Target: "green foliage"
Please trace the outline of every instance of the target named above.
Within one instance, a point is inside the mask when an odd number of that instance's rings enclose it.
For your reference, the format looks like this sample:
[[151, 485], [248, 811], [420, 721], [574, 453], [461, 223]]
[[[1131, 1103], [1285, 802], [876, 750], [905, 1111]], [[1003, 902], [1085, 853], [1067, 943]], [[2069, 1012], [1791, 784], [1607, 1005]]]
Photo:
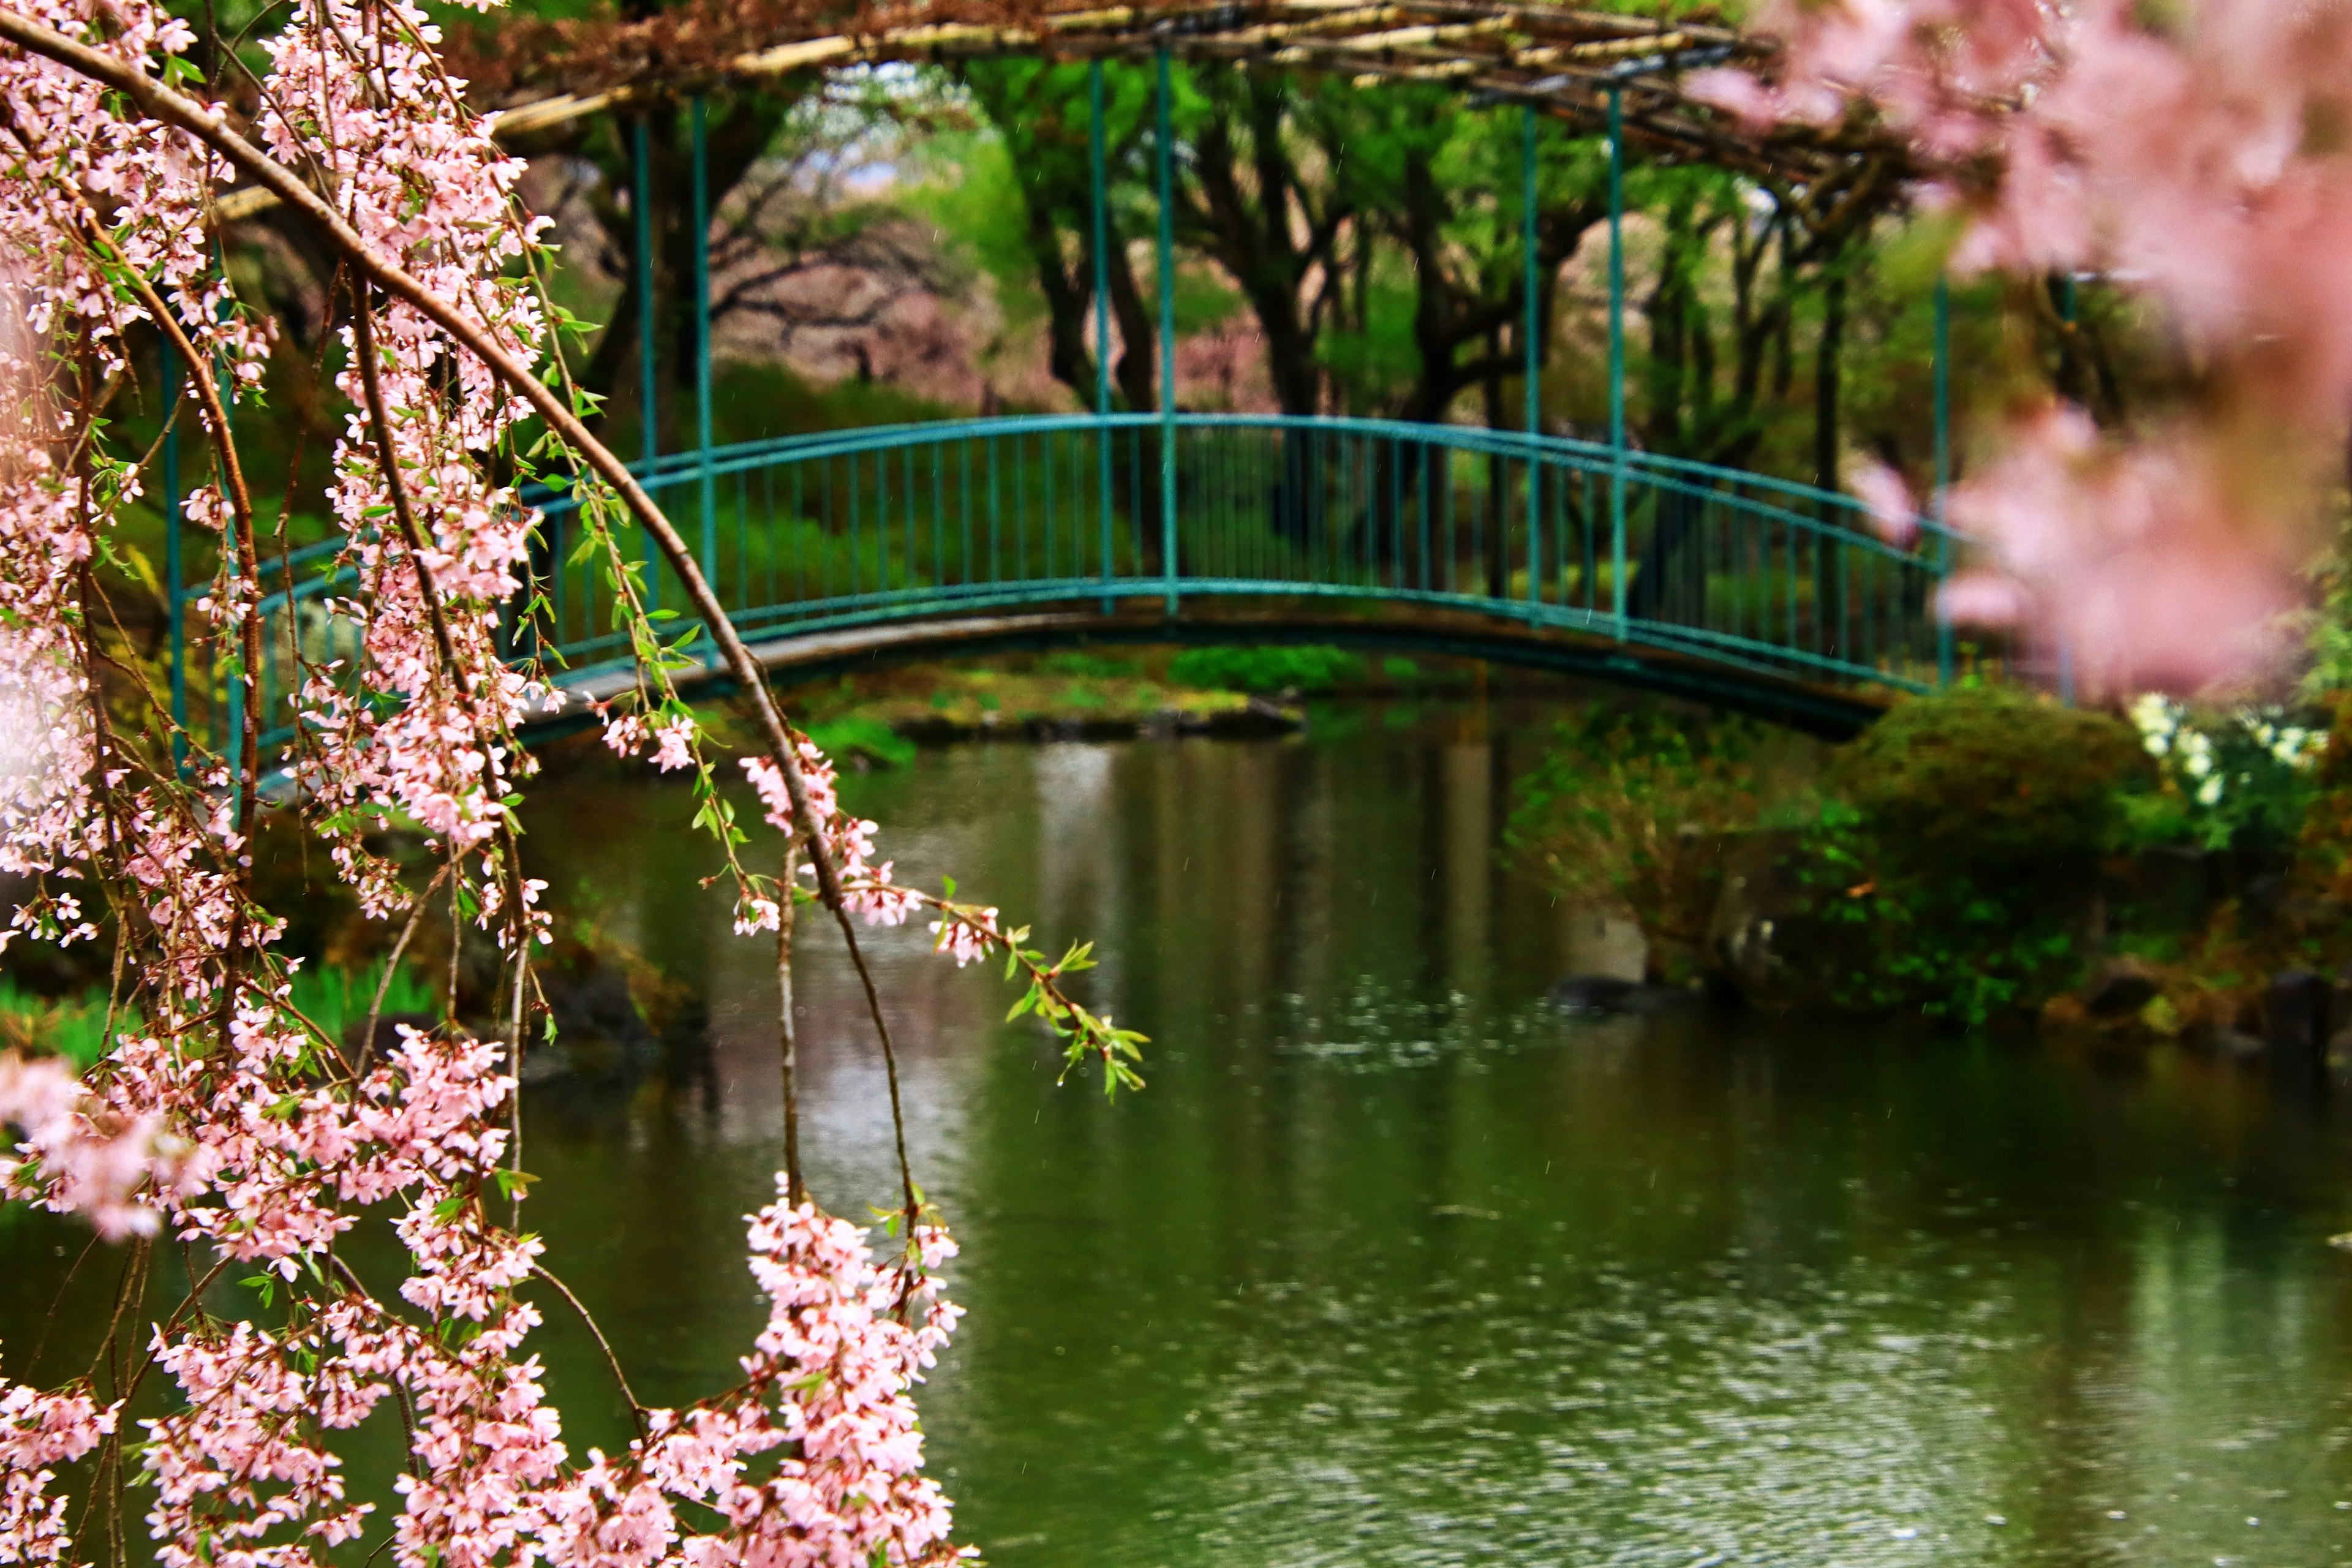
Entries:
[[84, 1069], [97, 1061], [107, 1051], [105, 992], [94, 989], [79, 998], [48, 999], [21, 988], [13, 976], [0, 975], [0, 1047], [64, 1056]]
[[1194, 688], [1267, 693], [1287, 690], [1314, 691], [1328, 689], [1363, 679], [1363, 661], [1340, 648], [1328, 646], [1222, 647], [1190, 648], [1177, 655], [1169, 668], [1172, 680]]
[[1803, 839], [1798, 879], [1809, 892], [1811, 931], [1803, 938], [1825, 948], [1831, 1003], [1857, 1010], [1914, 1009], [1925, 1016], [1971, 1028], [2032, 1006], [2071, 979], [2078, 957], [2072, 901], [2038, 878], [2030, 881], [1984, 874], [1961, 860], [1933, 871], [1890, 869], [1908, 858], [1864, 814], [1832, 799]]
[[2070, 979], [2078, 961], [2079, 912], [2099, 854], [2116, 841], [2123, 826], [2122, 787], [2146, 775], [2146, 759], [2131, 729], [2109, 715], [2060, 706], [2012, 688], [1975, 684], [1902, 704], [1843, 752], [1828, 773], [1832, 797], [1804, 840], [1798, 862], [1816, 939], [1828, 950], [1832, 1001], [1852, 1007], [1911, 1009], [1969, 1027], [2032, 1005]]
[[1097, 653], [1087, 649], [1067, 649], [1048, 654], [1038, 659], [1037, 668], [1041, 672], [1087, 679], [1133, 679], [1142, 675], [1142, 667], [1137, 659]]
[[[79, 997], [47, 998], [22, 988], [12, 976], [0, 975], [0, 1047], [65, 1056], [85, 1069], [102, 1058], [110, 1045], [106, 1032], [107, 999], [103, 990], [93, 988]], [[297, 970], [291, 984], [291, 1005], [338, 1042], [351, 1028], [363, 1022], [383, 973], [380, 963], [357, 975], [332, 967]], [[430, 1013], [438, 1009], [439, 1000], [429, 983], [410, 967], [397, 972], [383, 1003], [383, 1015]], [[137, 1016], [125, 1014], [115, 1020], [118, 1030], [138, 1027]]]
[[[330, 966], [298, 970], [292, 982], [291, 999], [294, 1007], [339, 1043], [353, 1029], [363, 1026], [384, 973], [382, 962], [354, 973]], [[382, 1016], [438, 1014], [444, 999], [430, 981], [412, 965], [404, 965], [392, 976], [382, 1007]]]
[[862, 762], [867, 764], [892, 767], [910, 765], [917, 758], [917, 746], [886, 724], [868, 718], [852, 716], [811, 725], [809, 738], [835, 761]]
[[991, 280], [1008, 339], [1025, 342], [1041, 330], [1046, 312], [1028, 241], [1016, 153], [1003, 137], [976, 132], [943, 131], [913, 142], [908, 149], [909, 181], [904, 205], [957, 242], [968, 261]]
[[2315, 767], [2325, 742], [2326, 726], [2296, 724], [2281, 710], [2248, 707], [2200, 711], [2151, 693], [2136, 701], [2129, 711], [2147, 752], [2156, 760], [2149, 788], [2127, 793], [2123, 800], [2127, 844], [2197, 844], [2208, 848], [2273, 852], [2287, 848], [2297, 840], [2317, 793]]
[[2119, 823], [2116, 790], [2146, 768], [2134, 731], [2111, 715], [2058, 705], [2015, 688], [1978, 684], [1910, 700], [1896, 707], [1841, 752], [1831, 771], [1829, 787], [1856, 808], [1890, 857], [1908, 869], [1963, 869], [1984, 876], [2034, 875], [2059, 861], [2079, 867], [2114, 840]]
[[1563, 895], [1613, 907], [1634, 916], [1651, 940], [1692, 949], [1703, 942], [1720, 885], [1721, 870], [1709, 838], [1751, 824], [1757, 812], [1756, 731], [1740, 721], [1687, 722], [1653, 705], [1625, 710], [1597, 706], [1555, 731], [1555, 744], [1520, 785], [1505, 839], [1508, 851], [1538, 863], [1553, 888]]

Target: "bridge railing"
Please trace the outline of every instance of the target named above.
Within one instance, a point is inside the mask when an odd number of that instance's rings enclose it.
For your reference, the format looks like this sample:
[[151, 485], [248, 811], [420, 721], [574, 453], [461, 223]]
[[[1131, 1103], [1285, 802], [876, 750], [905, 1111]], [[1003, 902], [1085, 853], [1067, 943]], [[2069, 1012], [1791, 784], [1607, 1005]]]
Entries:
[[[638, 468], [748, 638], [761, 639], [956, 612], [1072, 605], [1134, 616], [1213, 597], [1351, 606], [1368, 616], [1465, 611], [1695, 657], [1754, 674], [1832, 687], [1922, 689], [1938, 674], [1933, 589], [1956, 551], [1933, 525], [1900, 545], [1881, 536], [1853, 499], [1754, 474], [1581, 441], [1465, 426], [1252, 415], [1146, 414], [956, 421], [815, 433], [666, 457]], [[358, 626], [328, 607], [352, 587], [332, 540], [265, 563], [263, 727], [274, 742], [289, 732], [300, 664], [355, 659]], [[541, 491], [543, 612], [515, 644], [580, 677], [626, 658], [604, 566], [579, 555], [584, 526], [575, 495]], [[627, 523], [616, 534], [656, 607], [684, 613], [681, 587]]]

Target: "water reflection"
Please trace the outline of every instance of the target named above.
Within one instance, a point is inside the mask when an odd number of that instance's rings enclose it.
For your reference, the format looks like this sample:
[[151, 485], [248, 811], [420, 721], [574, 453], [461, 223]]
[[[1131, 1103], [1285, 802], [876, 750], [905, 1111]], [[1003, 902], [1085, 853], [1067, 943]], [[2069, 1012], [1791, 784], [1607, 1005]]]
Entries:
[[[927, 1423], [970, 1537], [1005, 1565], [1600, 1563], [2019, 1564], [2352, 1563], [2352, 1267], [2323, 1239], [2345, 1225], [2345, 1119], [2274, 1100], [2257, 1078], [2179, 1053], [2110, 1061], [2032, 1046], [1706, 1017], [1570, 1023], [1537, 1000], [1568, 962], [1623, 963], [1622, 945], [1499, 868], [1493, 852], [1513, 759], [1528, 742], [1372, 724], [1298, 743], [968, 748], [851, 784], [907, 874], [950, 874], [1058, 942], [1095, 938], [1094, 1003], [1153, 1034], [1146, 1093], [1108, 1106], [1090, 1081], [1054, 1088], [1058, 1058], [995, 980], [932, 958], [920, 931], [876, 934], [922, 1177], [965, 1241], [953, 1288], [971, 1314], [926, 1399]], [[741, 1259], [740, 1215], [766, 1197], [781, 1131], [768, 949], [730, 935], [722, 902], [694, 888], [684, 791], [583, 776], [538, 808], [530, 842], [566, 897], [712, 1001], [709, 1073], [674, 1072], [618, 1100], [541, 1094], [527, 1123], [536, 1222], [656, 1400], [688, 1397], [725, 1379], [759, 1319]], [[837, 1211], [890, 1200], [883, 1081], [854, 986], [830, 940], [812, 938], [800, 970], [813, 1183]], [[544, 1342], [574, 1443], [616, 1442], [624, 1427], [586, 1342], [555, 1320]], [[0, 1327], [15, 1342], [35, 1292], [8, 1286]], [[47, 1232], [18, 1228], [0, 1258], [45, 1254]]]
[[[971, 750], [857, 784], [910, 872], [950, 871], [1059, 941], [1090, 935], [1107, 956], [1094, 999], [1155, 1034], [1146, 1095], [1111, 1106], [1083, 1086], [1051, 1088], [1056, 1062], [1033, 1028], [1000, 1026], [1001, 990], [931, 960], [913, 935], [879, 942], [909, 1064], [918, 1158], [968, 1246], [957, 1289], [973, 1314], [926, 1408], [972, 1537], [1003, 1563], [1975, 1563], [2347, 1562], [2351, 1332], [2342, 1258], [2326, 1250], [2347, 1155], [2338, 1121], [2280, 1104], [2233, 1069], [2177, 1055], [2118, 1065], [2017, 1045], [1701, 1018], [1569, 1024], [1533, 1001], [1565, 965], [1623, 968], [1624, 945], [1499, 870], [1494, 853], [1512, 751], [1501, 740], [1371, 727], [1307, 743]], [[727, 1217], [754, 1199], [772, 1152], [777, 1106], [759, 961], [684, 907], [649, 922], [666, 964], [705, 965], [719, 1004], [720, 1109], [707, 1121], [642, 1107], [626, 1124], [667, 1127], [677, 1148], [638, 1157], [584, 1136], [572, 1157], [636, 1182], [688, 1180], [714, 1239], [635, 1305], [647, 1346], [715, 1371], [734, 1342], [679, 1331], [681, 1281], [727, 1279]], [[846, 976], [823, 947], [805, 964], [820, 1184], [837, 1205], [887, 1199], [880, 1086]], [[666, 831], [650, 826], [574, 863], [575, 875], [626, 877]]]

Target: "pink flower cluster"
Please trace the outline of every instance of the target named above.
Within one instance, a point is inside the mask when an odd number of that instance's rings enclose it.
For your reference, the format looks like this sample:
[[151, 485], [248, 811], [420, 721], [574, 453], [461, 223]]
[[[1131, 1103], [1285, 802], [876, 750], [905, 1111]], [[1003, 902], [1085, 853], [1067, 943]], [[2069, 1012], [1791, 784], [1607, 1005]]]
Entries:
[[[769, 1322], [742, 1364], [747, 1383], [738, 1394], [687, 1411], [649, 1411], [648, 1432], [618, 1464], [594, 1453], [549, 1538], [548, 1560], [558, 1568], [847, 1568], [949, 1563], [968, 1555], [949, 1544], [950, 1507], [936, 1483], [921, 1475], [922, 1442], [910, 1392], [950, 1333], [961, 1310], [939, 1299], [932, 1271], [956, 1253], [944, 1231], [919, 1226], [910, 1257], [894, 1268], [877, 1268], [858, 1228], [789, 1199], [779, 1178], [779, 1198], [749, 1221], [752, 1272], [770, 1300]], [[686, 1533], [673, 1509], [676, 1499], [700, 1503], [727, 1520], [723, 1531]], [[763, 1480], [748, 1479], [746, 1458], [780, 1449], [783, 1454]]]
[[[334, 1437], [394, 1398], [410, 1436], [388, 1548], [397, 1568], [521, 1568], [534, 1561], [925, 1564], [946, 1558], [947, 1504], [925, 1479], [909, 1390], [954, 1321], [922, 1270], [952, 1251], [942, 1234], [922, 1231], [915, 1262], [877, 1269], [854, 1229], [806, 1208], [763, 1214], [753, 1244], [775, 1310], [738, 1390], [681, 1417], [656, 1414], [636, 1468], [572, 1464], [526, 1341], [541, 1317], [525, 1294], [541, 1244], [490, 1216], [512, 1188], [513, 1044], [409, 1031], [373, 1063], [354, 1063], [291, 1008], [274, 919], [253, 902], [239, 763], [194, 747], [183, 778], [165, 746], [107, 740], [91, 682], [80, 570], [141, 485], [136, 462], [110, 454], [58, 365], [124, 370], [123, 337], [146, 311], [131, 279], [155, 283], [198, 362], [226, 365], [230, 394], [258, 382], [264, 340], [230, 304], [207, 253], [206, 209], [220, 170], [197, 146], [60, 66], [0, 47], [0, 234], [8, 256], [0, 286], [0, 870], [43, 879], [17, 908], [16, 933], [61, 942], [96, 934], [70, 884], [98, 877], [131, 917], [123, 1028], [85, 1080], [57, 1061], [0, 1058], [5, 1189], [122, 1235], [171, 1235], [221, 1268], [241, 1261], [289, 1298], [282, 1327], [189, 1313], [155, 1327], [149, 1349], [180, 1395], [137, 1451], [156, 1557], [169, 1567], [312, 1568], [367, 1529], [368, 1508], [349, 1501]], [[350, 405], [330, 495], [360, 587], [331, 608], [362, 632], [352, 666], [314, 668], [303, 685], [299, 806], [334, 843], [333, 865], [373, 916], [395, 912], [413, 897], [361, 834], [386, 818], [420, 824], [514, 967], [545, 919], [507, 835], [513, 781], [527, 769], [512, 727], [551, 693], [500, 658], [498, 618], [526, 572], [531, 519], [485, 460], [510, 438], [522, 405], [409, 306], [374, 301], [370, 333], [389, 432], [378, 428], [361, 362], [338, 383]], [[525, 268], [538, 237], [510, 199], [517, 166], [499, 154], [433, 57], [433, 25], [405, 0], [319, 0], [269, 38], [254, 135], [320, 186], [359, 234], [528, 361], [544, 335]], [[58, 1471], [121, 1439], [89, 1390], [0, 1384], [0, 1563], [72, 1560]], [[21, 11], [154, 73], [194, 39], [152, 0], [36, 0]], [[369, 1210], [389, 1210], [407, 1259], [396, 1293], [375, 1294], [335, 1248]], [[203, 622], [226, 650], [251, 631], [261, 589], [226, 548]], [[677, 715], [626, 738], [667, 769], [691, 763], [693, 721]], [[841, 818], [825, 766], [820, 784], [854, 871], [887, 884], [889, 867], [869, 867], [873, 826]], [[728, 1524], [691, 1536], [643, 1490], [717, 1505]], [[184, 498], [199, 529], [235, 521], [220, 479]], [[898, 894], [861, 892], [868, 918], [905, 917]], [[743, 1461], [776, 1453], [756, 1479]]]
[[156, 1234], [160, 1215], [140, 1196], [151, 1182], [167, 1190], [184, 1189], [202, 1168], [184, 1142], [163, 1131], [163, 1116], [153, 1109], [134, 1112], [96, 1108], [70, 1068], [55, 1058], [25, 1059], [12, 1052], [0, 1055], [0, 1130], [13, 1125], [22, 1132], [13, 1157], [0, 1155], [0, 1194], [32, 1198], [58, 1210], [80, 1213], [108, 1239]]
[[2007, 452], [1953, 492], [1948, 514], [1993, 547], [1980, 574], [1954, 583], [1944, 607], [1958, 618], [2029, 622], [2068, 646], [2095, 686], [2187, 689], [2258, 672], [2276, 651], [2264, 624], [2302, 598], [2296, 575], [2325, 535], [2352, 383], [2352, 141], [2326, 131], [2352, 116], [2352, 16], [2289, 0], [2194, 0], [2161, 8], [2108, 0], [2051, 6], [2030, 0], [1779, 0], [1759, 20], [1788, 35], [1788, 55], [1770, 84], [1728, 70], [1693, 77], [1692, 91], [1759, 123], [1786, 118], [1825, 123], [1864, 105], [1950, 174], [1928, 183], [1924, 198], [1968, 217], [1953, 265], [2035, 274], [2092, 269], [2156, 302], [2196, 363], [2205, 391], [2193, 412], [2105, 437], [2072, 411], [2030, 414], [2003, 432]]
[[[826, 848], [841, 879], [845, 906], [871, 925], [897, 926], [905, 922], [921, 901], [919, 894], [892, 882], [893, 862], [874, 863], [876, 823], [849, 815], [840, 804], [836, 769], [814, 742], [803, 738], [798, 742], [800, 770], [814, 814], [824, 829]], [[765, 756], [745, 756], [741, 765], [762, 802], [766, 821], [789, 836], [795, 832], [789, 795], [776, 762]], [[804, 863], [801, 872], [814, 878], [814, 868]]]
[[0, 1561], [35, 1565], [66, 1563], [73, 1546], [65, 1518], [68, 1500], [47, 1489], [57, 1478], [56, 1466], [83, 1458], [115, 1429], [119, 1407], [101, 1407], [79, 1387], [46, 1394], [0, 1376]]
[[[407, 303], [375, 305], [373, 337], [394, 464], [388, 473], [367, 399], [356, 331], [341, 329], [351, 358], [337, 383], [352, 406], [336, 449], [331, 506], [349, 535], [361, 590], [331, 608], [364, 628], [357, 669], [320, 669], [301, 695], [316, 747], [304, 757], [304, 784], [332, 802], [393, 805], [461, 852], [497, 832], [511, 775], [525, 760], [508, 736], [514, 723], [551, 699], [545, 686], [509, 668], [497, 646], [499, 606], [519, 588], [534, 520], [508, 489], [491, 485], [481, 458], [509, 436], [528, 406]], [[423, 10], [402, 0], [326, 0], [320, 25], [288, 28], [269, 41], [271, 93], [258, 128], [270, 149], [292, 165], [319, 169], [351, 226], [522, 361], [534, 359], [544, 331], [536, 293], [508, 267], [530, 250], [546, 219], [520, 220], [511, 194], [524, 165], [497, 152], [486, 125], [451, 109], [463, 84], [446, 79], [429, 47], [439, 35]], [[419, 551], [395, 524], [404, 506], [422, 538]], [[444, 668], [440, 640], [446, 634], [456, 668]]]

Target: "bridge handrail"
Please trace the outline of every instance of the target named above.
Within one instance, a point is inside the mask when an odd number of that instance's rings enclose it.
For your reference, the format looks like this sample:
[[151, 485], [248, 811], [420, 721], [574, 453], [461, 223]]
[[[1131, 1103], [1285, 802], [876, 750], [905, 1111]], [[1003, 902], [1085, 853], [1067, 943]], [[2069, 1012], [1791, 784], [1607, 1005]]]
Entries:
[[[955, 439], [981, 439], [1064, 432], [1154, 428], [1165, 422], [1158, 413], [1081, 413], [909, 422], [792, 434], [710, 448], [707, 467], [713, 475], [730, 474], [779, 462], [848, 455]], [[1618, 449], [1589, 439], [1479, 426], [1358, 417], [1194, 411], [1173, 416], [1177, 429], [1227, 428], [1278, 429], [1375, 437], [1492, 455], [1551, 458], [1601, 478], [1616, 471]], [[1850, 526], [1785, 511], [1782, 520], [1817, 530], [1827, 529], [1885, 542], [1866, 519], [1867, 507], [1855, 497], [1772, 476], [1628, 447], [1622, 455], [1626, 477], [1654, 480], [1668, 477], [1688, 494], [1701, 482], [1773, 493], [1855, 519]], [[655, 490], [700, 477], [707, 464], [699, 452], [687, 452], [630, 466]], [[577, 505], [574, 497], [549, 486], [527, 488], [522, 499], [552, 515]], [[1958, 542], [1961, 535], [1931, 517], [1914, 519], [1921, 537]]]
[[[1085, 413], [921, 421], [800, 433], [678, 454], [669, 454], [631, 466], [651, 490], [668, 489], [710, 472], [714, 477], [764, 468], [786, 461], [809, 461], [951, 441], [1158, 427], [1165, 421], [1156, 413]], [[1732, 492], [1748, 511], [1789, 527], [1852, 545], [1893, 562], [1915, 562], [1914, 551], [1894, 543], [1862, 518], [1867, 509], [1856, 498], [1769, 476], [1631, 448], [1622, 453], [1624, 478], [1701, 499]], [[1604, 480], [1619, 473], [1617, 449], [1588, 439], [1468, 426], [1370, 418], [1180, 411], [1173, 418], [1178, 429], [1257, 429], [1368, 437], [1553, 464]], [[264, 614], [325, 594], [349, 574], [338, 569], [264, 595], [257, 607]], [[348, 541], [337, 536], [289, 551], [270, 565], [291, 571], [339, 554]], [[576, 494], [536, 483], [523, 488], [520, 499], [551, 517], [577, 507]], [[1742, 492], [1757, 490], [1851, 518], [1812, 516]], [[1949, 530], [1924, 517], [1919, 521], [1922, 538], [1957, 539]]]

